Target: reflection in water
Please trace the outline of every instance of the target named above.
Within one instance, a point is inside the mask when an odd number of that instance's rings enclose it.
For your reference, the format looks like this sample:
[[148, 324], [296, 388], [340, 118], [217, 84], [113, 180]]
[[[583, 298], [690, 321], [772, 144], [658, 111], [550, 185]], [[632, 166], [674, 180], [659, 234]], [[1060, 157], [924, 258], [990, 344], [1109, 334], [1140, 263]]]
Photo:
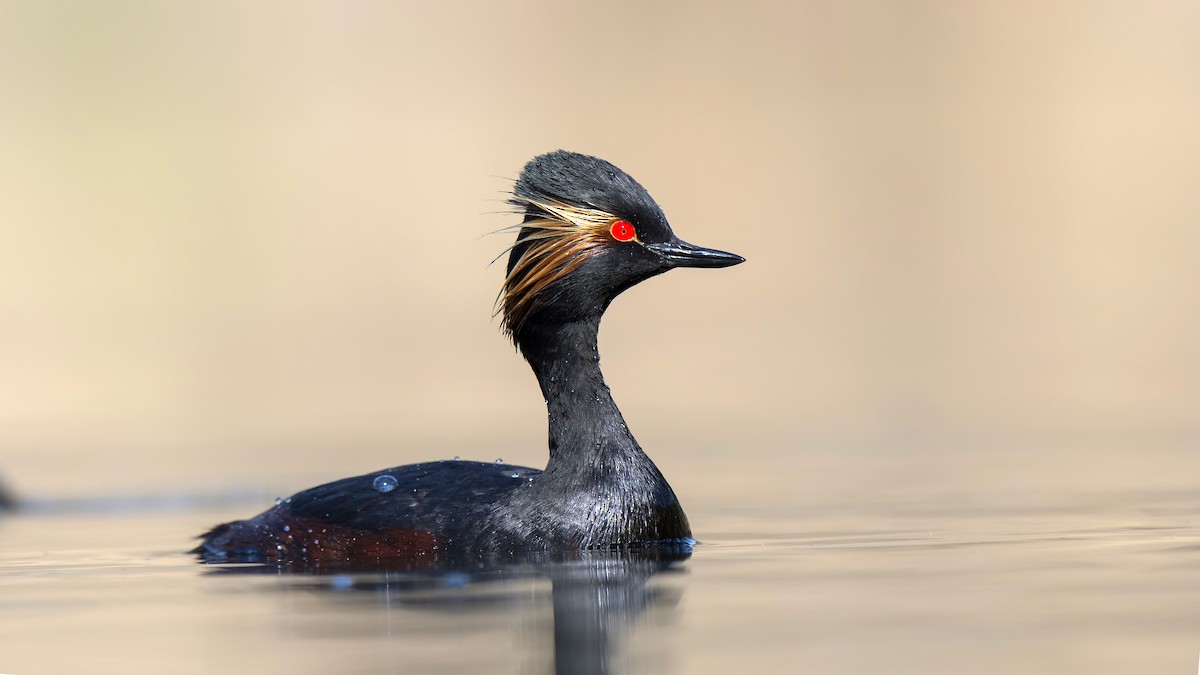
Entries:
[[651, 605], [674, 606], [678, 600], [678, 593], [664, 594], [661, 590], [647, 587], [646, 583], [652, 575], [669, 568], [678, 561], [622, 559], [584, 560], [576, 564], [550, 569], [554, 625], [554, 648], [556, 673], [607, 673], [614, 649], [626, 627]]
[[[690, 546], [669, 549], [610, 552], [582, 551], [570, 559], [536, 559], [472, 562], [434, 571], [389, 568], [385, 565], [331, 567], [327, 564], [301, 564], [233, 566], [214, 565], [214, 574], [284, 574], [287, 585], [312, 592], [339, 603], [349, 597], [368, 599], [373, 607], [381, 598], [389, 607], [421, 612], [456, 612], [481, 613], [501, 606], [512, 610], [532, 604], [535, 611], [548, 605], [552, 611], [551, 626], [538, 625], [540, 644], [552, 645], [555, 673], [605, 673], [613, 671], [613, 664], [622, 661], [621, 646], [630, 626], [648, 609], [673, 610], [682, 594], [680, 588], [649, 585], [650, 579], [660, 573], [678, 573], [691, 554]], [[537, 583], [549, 581], [549, 599], [542, 593], [529, 594], [527, 582]]]
[[12, 509], [16, 507], [16, 500], [6, 488], [4, 482], [0, 479], [0, 511]]

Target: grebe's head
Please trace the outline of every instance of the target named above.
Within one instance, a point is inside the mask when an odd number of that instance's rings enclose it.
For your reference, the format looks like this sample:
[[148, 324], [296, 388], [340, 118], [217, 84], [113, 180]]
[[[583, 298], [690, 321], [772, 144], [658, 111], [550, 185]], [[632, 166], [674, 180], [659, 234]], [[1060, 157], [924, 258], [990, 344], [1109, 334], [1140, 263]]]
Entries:
[[525, 214], [515, 244], [511, 247], [504, 284], [497, 302], [497, 312], [502, 315], [502, 329], [519, 343], [522, 332], [540, 325], [564, 323], [601, 315], [615, 296], [639, 282], [676, 267], [727, 267], [745, 261], [740, 255], [690, 245], [674, 235], [660, 207], [638, 182], [615, 166], [599, 158], [560, 150], [536, 157], [524, 167], [509, 201]]

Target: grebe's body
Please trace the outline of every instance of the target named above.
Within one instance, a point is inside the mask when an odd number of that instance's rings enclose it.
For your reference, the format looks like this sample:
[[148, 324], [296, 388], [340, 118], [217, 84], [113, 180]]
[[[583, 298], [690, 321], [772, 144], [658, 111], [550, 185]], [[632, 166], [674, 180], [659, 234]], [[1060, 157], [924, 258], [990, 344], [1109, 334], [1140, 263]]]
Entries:
[[337, 481], [301, 492], [254, 518], [221, 525], [208, 532], [197, 552], [209, 560], [359, 560], [366, 558], [404, 559], [419, 564], [466, 557], [690, 544], [691, 529], [675, 494], [628, 429], [600, 373], [597, 338], [601, 317], [614, 296], [641, 281], [675, 267], [723, 267], [743, 262], [741, 256], [686, 244], [674, 236], [660, 208], [639, 184], [615, 166], [593, 157], [560, 151], [536, 157], [525, 168], [514, 189], [512, 203], [525, 212], [499, 303], [504, 327], [536, 374], [548, 406], [550, 459], [544, 470], [494, 463], [451, 460], [403, 466]]

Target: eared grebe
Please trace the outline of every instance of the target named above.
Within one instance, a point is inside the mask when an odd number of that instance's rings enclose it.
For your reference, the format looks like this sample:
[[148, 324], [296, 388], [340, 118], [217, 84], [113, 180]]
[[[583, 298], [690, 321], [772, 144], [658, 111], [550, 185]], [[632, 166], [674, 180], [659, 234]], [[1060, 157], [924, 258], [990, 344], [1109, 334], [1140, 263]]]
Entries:
[[663, 213], [645, 189], [625, 172], [599, 158], [559, 150], [530, 160], [515, 184], [510, 203], [525, 213], [509, 257], [506, 277], [497, 305], [504, 329], [533, 369], [547, 403], [549, 420], [549, 464], [542, 470], [498, 463], [454, 460], [407, 465], [333, 482], [298, 493], [252, 519], [219, 525], [205, 535], [196, 552], [209, 561], [348, 561], [387, 558], [422, 565], [466, 557], [527, 553], [556, 554], [589, 549], [618, 549], [691, 544], [689, 524], [672, 489], [629, 431], [602, 377], [596, 339], [602, 314], [616, 295], [642, 281], [676, 267], [725, 267], [745, 261], [738, 255], [686, 244], [674, 235]]

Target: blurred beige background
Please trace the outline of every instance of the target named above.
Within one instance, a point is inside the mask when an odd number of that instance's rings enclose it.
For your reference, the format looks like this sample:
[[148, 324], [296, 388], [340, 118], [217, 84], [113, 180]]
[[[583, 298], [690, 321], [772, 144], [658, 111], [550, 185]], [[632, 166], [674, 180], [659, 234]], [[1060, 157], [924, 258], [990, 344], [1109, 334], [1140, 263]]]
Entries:
[[601, 336], [607, 375], [632, 427], [683, 496], [720, 502], [722, 482], [784, 490], [790, 478], [857, 456], [907, 482], [948, 461], [982, 474], [998, 456], [1022, 456], [1018, 479], [1125, 481], [1137, 470], [1195, 477], [1189, 453], [1200, 439], [1200, 5], [1193, 2], [1004, 2], [554, 3], [3, 3], [0, 12], [0, 473], [22, 493], [39, 496], [256, 487], [286, 493], [316, 481], [451, 454], [535, 464], [545, 461], [545, 413], [533, 378], [490, 318], [506, 236], [480, 236], [508, 224], [502, 194], [529, 156], [560, 147], [600, 155], [626, 169], [654, 193], [683, 239], [744, 254], [750, 262], [727, 271], [678, 271], [634, 289], [613, 306]]

